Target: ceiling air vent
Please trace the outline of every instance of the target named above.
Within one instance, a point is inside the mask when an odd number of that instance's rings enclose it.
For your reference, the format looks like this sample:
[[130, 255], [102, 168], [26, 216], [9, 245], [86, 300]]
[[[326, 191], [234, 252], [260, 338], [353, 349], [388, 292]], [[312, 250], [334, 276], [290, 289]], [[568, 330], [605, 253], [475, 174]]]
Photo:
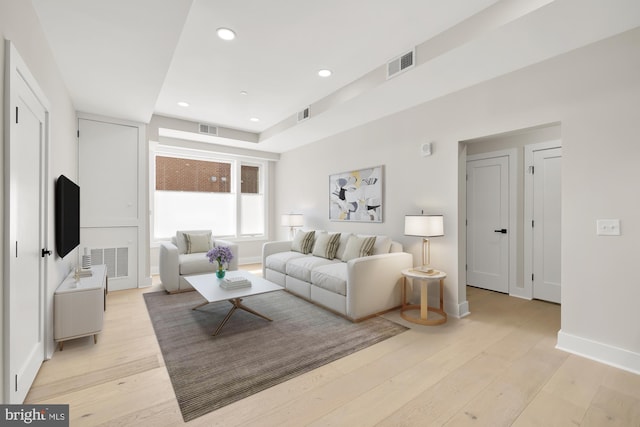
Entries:
[[387, 79], [394, 77], [399, 74], [415, 66], [415, 49], [396, 57], [387, 63]]
[[216, 136], [218, 135], [217, 128], [216, 126], [204, 124], [199, 124], [199, 132], [205, 134]]
[[301, 111], [297, 113], [297, 122], [300, 122], [306, 120], [310, 117], [310, 111], [309, 107], [307, 107]]

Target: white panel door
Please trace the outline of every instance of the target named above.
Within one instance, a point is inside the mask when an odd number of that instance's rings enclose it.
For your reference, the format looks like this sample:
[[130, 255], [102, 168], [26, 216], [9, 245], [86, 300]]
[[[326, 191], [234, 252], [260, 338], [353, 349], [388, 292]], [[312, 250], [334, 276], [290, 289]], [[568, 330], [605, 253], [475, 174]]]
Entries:
[[8, 325], [6, 329], [5, 344], [8, 349], [8, 365], [6, 383], [9, 387], [6, 403], [22, 403], [44, 359], [45, 268], [46, 264], [41, 252], [45, 242], [46, 212], [45, 188], [46, 164], [45, 151], [46, 110], [21, 76], [12, 81], [12, 104], [10, 108], [15, 110], [15, 117], [11, 122], [9, 182], [9, 242], [8, 265], [9, 277], [8, 290], [5, 294]]
[[84, 119], [79, 119], [79, 182], [81, 189], [81, 223], [83, 227], [126, 225], [138, 225], [138, 127], [129, 126]]
[[533, 273], [533, 298], [560, 303], [561, 297], [561, 148], [534, 151], [533, 156], [534, 160], [533, 189], [533, 259], [532, 263]]
[[467, 161], [467, 284], [473, 286], [505, 293], [509, 293], [509, 240], [508, 236], [509, 212], [509, 160], [507, 156], [486, 159]]

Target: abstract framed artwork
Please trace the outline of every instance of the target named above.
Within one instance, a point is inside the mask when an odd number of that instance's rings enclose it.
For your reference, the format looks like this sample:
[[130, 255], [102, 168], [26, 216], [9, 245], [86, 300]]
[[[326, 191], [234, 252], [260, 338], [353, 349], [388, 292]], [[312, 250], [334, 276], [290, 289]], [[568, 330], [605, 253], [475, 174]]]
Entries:
[[334, 174], [329, 176], [330, 207], [329, 218], [332, 221], [371, 222], [382, 222], [383, 218], [383, 165], [374, 167], [351, 171]]

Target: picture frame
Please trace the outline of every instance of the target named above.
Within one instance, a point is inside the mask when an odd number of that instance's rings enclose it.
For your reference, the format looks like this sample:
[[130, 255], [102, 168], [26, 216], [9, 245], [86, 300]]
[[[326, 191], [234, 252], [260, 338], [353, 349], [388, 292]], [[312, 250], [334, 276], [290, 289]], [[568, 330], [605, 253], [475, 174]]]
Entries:
[[372, 167], [333, 174], [329, 176], [329, 221], [350, 222], [371, 222], [378, 223], [383, 222], [383, 199], [384, 167], [382, 165]]

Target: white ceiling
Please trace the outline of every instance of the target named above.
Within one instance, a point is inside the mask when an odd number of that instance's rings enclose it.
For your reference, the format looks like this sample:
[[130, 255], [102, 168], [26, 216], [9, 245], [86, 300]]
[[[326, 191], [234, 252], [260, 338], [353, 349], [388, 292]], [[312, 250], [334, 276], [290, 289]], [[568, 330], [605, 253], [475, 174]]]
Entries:
[[[208, 142], [274, 152], [282, 152], [543, 60], [640, 25], [640, 2], [633, 0], [397, 0], [392, 4], [386, 0], [141, 0], [32, 0], [77, 111], [148, 123], [153, 114], [207, 123], [256, 134], [257, 143], [227, 138], [199, 137]], [[383, 66], [388, 60], [415, 47], [417, 67], [395, 78], [386, 81]], [[236, 41], [224, 42], [214, 34], [217, 27], [231, 27], [237, 34]], [[294, 114], [311, 105], [312, 118], [297, 125]], [[316, 72], [324, 67], [333, 71], [332, 77], [320, 78]], [[190, 138], [187, 132], [174, 132], [174, 136]], [[188, 101], [190, 107], [178, 107], [177, 101]], [[249, 121], [252, 116], [261, 119], [256, 123]]]

